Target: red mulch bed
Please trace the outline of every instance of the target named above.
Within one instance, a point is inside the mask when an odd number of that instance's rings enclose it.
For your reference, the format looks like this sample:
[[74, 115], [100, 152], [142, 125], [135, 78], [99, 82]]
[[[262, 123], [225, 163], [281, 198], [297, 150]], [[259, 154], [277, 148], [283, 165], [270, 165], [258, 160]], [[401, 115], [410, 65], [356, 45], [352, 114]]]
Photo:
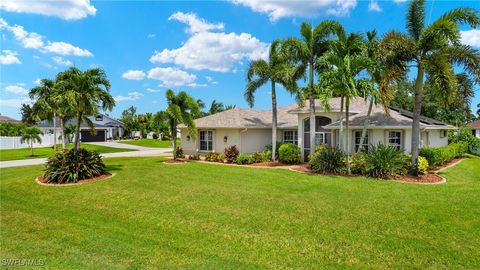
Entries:
[[290, 166], [290, 165], [279, 162], [262, 162], [258, 163], [248, 164], [248, 166], [252, 166], [257, 167], [255, 166], [268, 167], [279, 167]]
[[106, 174], [99, 176], [91, 178], [79, 180], [78, 182], [72, 183], [56, 184], [58, 183], [48, 183], [45, 178], [44, 176], [38, 176], [37, 178], [38, 182], [39, 182], [46, 185], [60, 185], [58, 186], [65, 185], [74, 185], [81, 184], [85, 183], [99, 180], [103, 180], [112, 176], [112, 174], [110, 173], [106, 173]]
[[430, 172], [426, 175], [422, 176], [416, 176], [408, 175], [402, 176], [397, 178], [397, 180], [405, 182], [420, 183], [438, 183], [443, 181], [443, 178], [436, 174], [437, 173]]
[[176, 159], [178, 160], [168, 159], [170, 160], [165, 160], [164, 163], [169, 164], [182, 164], [187, 162], [183, 159]]

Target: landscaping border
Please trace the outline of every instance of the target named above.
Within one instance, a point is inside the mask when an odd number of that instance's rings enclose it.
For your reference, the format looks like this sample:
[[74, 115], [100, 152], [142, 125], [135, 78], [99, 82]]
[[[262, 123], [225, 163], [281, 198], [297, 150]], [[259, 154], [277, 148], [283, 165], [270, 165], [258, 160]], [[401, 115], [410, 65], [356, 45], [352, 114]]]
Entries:
[[98, 181], [110, 179], [116, 175], [115, 173], [111, 174], [108, 173], [103, 175], [92, 178], [87, 179], [83, 179], [75, 183], [55, 184], [57, 183], [45, 183], [40, 181], [40, 177], [42, 176], [38, 176], [35, 178], [35, 182], [40, 185], [43, 186], [75, 186], [84, 184], [92, 182], [96, 182]]

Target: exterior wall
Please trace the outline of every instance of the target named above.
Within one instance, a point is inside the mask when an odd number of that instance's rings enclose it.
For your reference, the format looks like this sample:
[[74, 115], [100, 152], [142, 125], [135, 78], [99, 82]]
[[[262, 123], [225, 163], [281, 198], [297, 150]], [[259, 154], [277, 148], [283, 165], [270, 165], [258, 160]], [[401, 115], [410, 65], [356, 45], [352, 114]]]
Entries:
[[[241, 144], [240, 153], [252, 153], [257, 151], [261, 151], [265, 150], [265, 146], [272, 143], [272, 134], [271, 129], [250, 129], [241, 134]], [[278, 131], [277, 134], [278, 136]]]
[[428, 143], [429, 141], [428, 147], [432, 147], [447, 146], [448, 144], [448, 136], [446, 136], [442, 137], [441, 134], [442, 134], [441, 130], [429, 130], [427, 131], [428, 135]]
[[475, 136], [480, 139], [480, 129], [476, 129], [476, 131], [474, 128], [475, 134]]
[[[21, 136], [10, 137], [2, 136], [0, 138], [0, 149], [11, 149], [28, 148], [30, 147], [28, 143], [27, 142], [21, 143]], [[43, 134], [45, 135], [40, 135], [41, 139], [41, 143], [35, 143], [34, 142], [33, 147], [42, 147], [53, 146], [54, 138], [53, 134]], [[61, 144], [62, 140], [61, 139], [57, 139], [57, 144]]]

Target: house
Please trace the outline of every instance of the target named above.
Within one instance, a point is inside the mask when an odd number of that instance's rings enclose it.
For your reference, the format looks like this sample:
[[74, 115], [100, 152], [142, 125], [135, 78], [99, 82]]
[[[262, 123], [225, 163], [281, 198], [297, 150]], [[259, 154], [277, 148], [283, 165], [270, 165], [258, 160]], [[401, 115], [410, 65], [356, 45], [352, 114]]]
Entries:
[[[80, 140], [83, 142], [89, 142], [106, 141], [111, 139], [115, 136], [123, 136], [123, 128], [124, 124], [123, 123], [108, 116], [103, 114], [100, 114], [96, 116], [88, 116], [88, 119], [92, 122], [96, 132], [95, 134], [92, 134], [91, 129], [85, 120], [81, 123], [80, 134]], [[53, 134], [53, 120], [44, 120], [37, 125], [41, 130], [44, 134]], [[76, 119], [74, 118], [69, 120], [65, 124], [65, 126], [70, 125], [76, 125]], [[57, 134], [60, 134], [60, 123], [57, 117], [56, 122]]]
[[[202, 154], [210, 152], [223, 152], [225, 147], [236, 145], [241, 153], [251, 153], [265, 150], [265, 146], [272, 143], [271, 125], [272, 121], [271, 110], [242, 109], [237, 108], [194, 120], [198, 133], [194, 139], [184, 125], [180, 125], [182, 148], [186, 154]], [[326, 144], [333, 146], [339, 145], [340, 123], [340, 98], [332, 98], [329, 103], [329, 110], [323, 108], [317, 99], [315, 103], [316, 125], [313, 134], [310, 129], [309, 118], [310, 111], [309, 106], [300, 107], [296, 104], [278, 108], [278, 122], [277, 141], [285, 143], [294, 143], [301, 149], [302, 159], [306, 159], [311, 151], [310, 142], [310, 136], [315, 136], [315, 145]], [[367, 132], [365, 147], [369, 145], [381, 143], [396, 146], [405, 153], [411, 153], [412, 113], [394, 108], [388, 108], [388, 116], [381, 105], [375, 105], [372, 110]], [[350, 106], [349, 133], [348, 137], [350, 142], [348, 151], [353, 152], [360, 146], [361, 135], [369, 104], [362, 98], [357, 97], [351, 100]], [[448, 144], [447, 130], [456, 128], [431, 118], [421, 117], [420, 126], [422, 147], [444, 146]]]
[[469, 128], [471, 128], [472, 132], [472, 133], [475, 137], [480, 139], [480, 119], [478, 120], [476, 120], [469, 124]]
[[7, 116], [4, 116], [0, 115], [0, 123], [20, 123], [20, 121], [19, 121]]

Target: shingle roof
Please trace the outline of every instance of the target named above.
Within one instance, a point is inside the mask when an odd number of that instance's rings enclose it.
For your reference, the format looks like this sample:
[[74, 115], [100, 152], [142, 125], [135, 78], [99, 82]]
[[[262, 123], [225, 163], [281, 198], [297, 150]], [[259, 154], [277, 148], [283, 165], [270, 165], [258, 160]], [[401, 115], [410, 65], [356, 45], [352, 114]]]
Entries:
[[474, 121], [471, 123], [470, 123], [469, 127], [476, 129], [480, 129], [480, 120], [476, 120]]
[[16, 123], [21, 122], [17, 120], [7, 116], [4, 116], [0, 115], [0, 122], [12, 123]]

